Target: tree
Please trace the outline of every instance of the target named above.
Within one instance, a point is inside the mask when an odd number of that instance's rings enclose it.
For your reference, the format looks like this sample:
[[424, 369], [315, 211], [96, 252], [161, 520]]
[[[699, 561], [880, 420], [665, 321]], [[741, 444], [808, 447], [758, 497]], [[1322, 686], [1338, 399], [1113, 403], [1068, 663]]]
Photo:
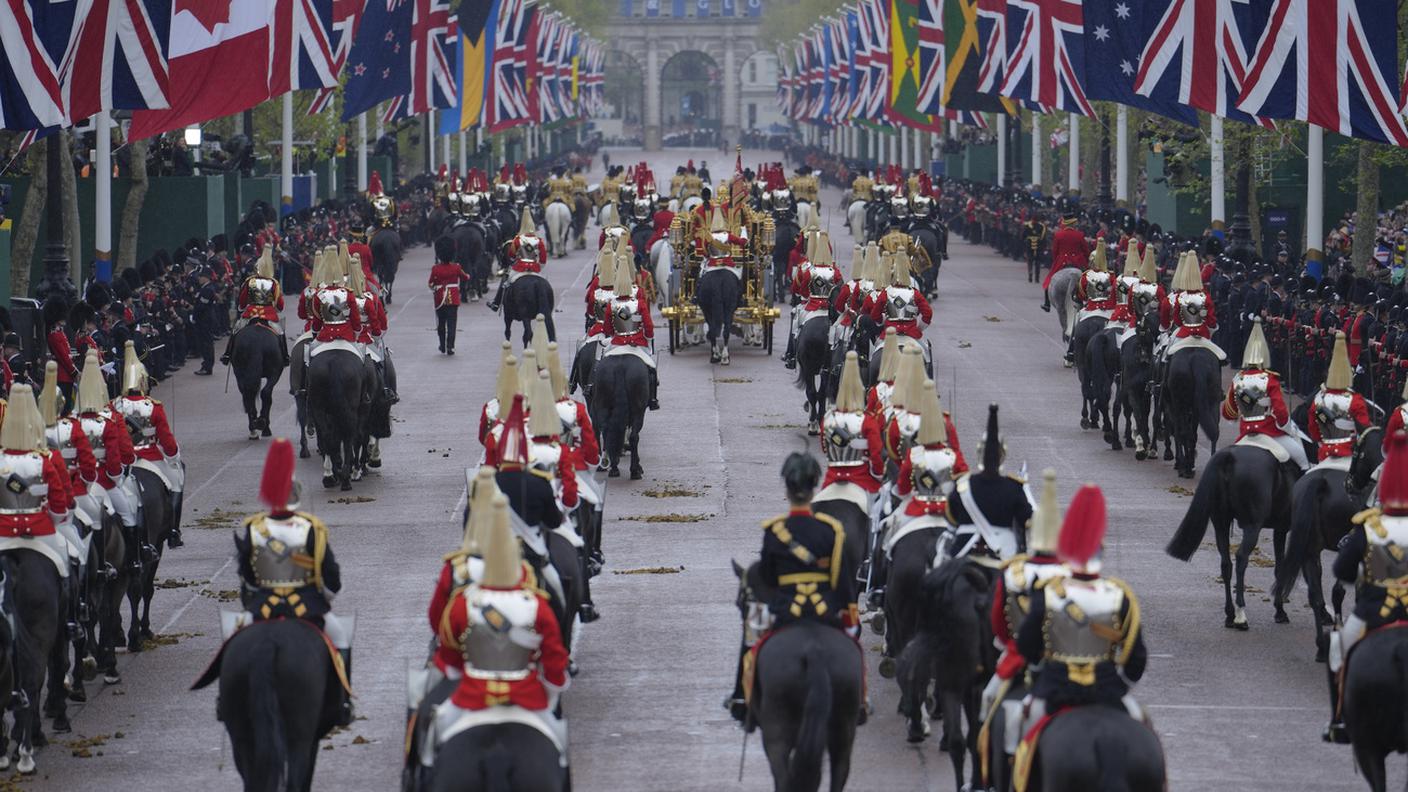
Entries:
[[143, 139], [131, 143], [129, 148], [131, 184], [121, 217], [116, 265], [117, 271], [133, 268], [136, 264], [136, 255], [140, 217], [145, 196], [148, 188], [147, 161], [148, 141]]
[[68, 250], [70, 266], [69, 274], [74, 283], [78, 284], [83, 282], [82, 268], [83, 254], [82, 237], [77, 194], [77, 181], [72, 154], [73, 130], [67, 129], [62, 131], [57, 140], [61, 146], [63, 155], [60, 166], [62, 211], [64, 230], [64, 240]]
[[28, 296], [30, 292], [30, 271], [37, 242], [39, 226], [44, 213], [48, 190], [47, 169], [45, 165], [48, 145], [52, 137], [35, 142], [29, 149], [28, 166], [30, 180], [24, 207], [16, 227], [12, 250], [11, 283], [11, 294], [15, 296]]

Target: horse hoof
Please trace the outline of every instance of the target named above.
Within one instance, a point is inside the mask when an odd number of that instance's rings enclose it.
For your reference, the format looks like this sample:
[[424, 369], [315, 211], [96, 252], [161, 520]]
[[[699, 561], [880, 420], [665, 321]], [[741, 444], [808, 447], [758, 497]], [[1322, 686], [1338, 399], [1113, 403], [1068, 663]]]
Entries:
[[66, 714], [60, 714], [52, 721], [51, 731], [56, 734], [66, 734], [72, 732], [72, 727]]
[[908, 725], [907, 737], [907, 741], [912, 744], [923, 742], [929, 735], [929, 728], [927, 724], [921, 720], [917, 725], [912, 719]]
[[266, 421], [261, 430], [261, 437], [267, 438], [272, 436], [272, 432]]
[[1275, 615], [1274, 622], [1278, 624], [1286, 624], [1290, 623], [1289, 616], [1282, 610], [1278, 610]]
[[304, 459], [308, 459], [310, 457], [310, 453], [306, 446], [301, 448], [299, 454], [300, 458]]
[[143, 651], [142, 641], [139, 635], [134, 633], [128, 636], [127, 645], [127, 651], [130, 653], [138, 653]]
[[1166, 448], [1163, 457], [1163, 461], [1172, 461], [1174, 458], [1174, 453], [1171, 448]]
[[629, 478], [632, 480], [641, 480], [643, 477], [643, 468], [636, 467], [631, 469]]
[[1143, 450], [1139, 450], [1135, 452], [1135, 457], [1137, 461], [1145, 461], [1148, 457], [1147, 452]]
[[0, 754], [0, 771], [7, 771], [11, 765], [11, 760], [7, 752], [3, 754]]
[[115, 672], [111, 672], [103, 674], [103, 681], [105, 685], [112, 685], [121, 684], [122, 680], [120, 675]]
[[1327, 663], [1328, 659], [1328, 648], [1323, 646], [1318, 648], [1315, 657], [1315, 662], [1322, 664]]
[[878, 669], [881, 677], [888, 679], [894, 679], [896, 668], [895, 660], [890, 657], [882, 657], [879, 663]]
[[352, 490], [351, 481], [347, 479], [343, 479], [341, 485], [340, 490], [345, 492]]
[[90, 655], [83, 659], [82, 664], [82, 679], [86, 681], [90, 681], [96, 677], [98, 666], [96, 658]]
[[1188, 479], [1192, 479], [1196, 476], [1194, 470], [1190, 469], [1185, 469], [1178, 472], [1180, 478]]
[[608, 473], [608, 478], [620, 478], [621, 474], [620, 470], [616, 467], [612, 467]]
[[381, 459], [375, 459], [373, 460], [369, 460], [367, 464], [368, 468], [379, 469], [382, 465]]
[[1092, 428], [1092, 425], [1087, 419], [1083, 418], [1080, 421], [1080, 425], [1083, 430], [1088, 430]]
[[362, 480], [364, 476], [364, 469], [358, 466], [351, 475], [351, 481], [358, 482]]
[[326, 488], [332, 488], [338, 484], [338, 479], [334, 476], [324, 476], [322, 479], [323, 486]]
[[[26, 755], [21, 755], [17, 764], [17, 769], [20, 774], [25, 775], [33, 775], [36, 771], [36, 766], [32, 756]], [[35, 743], [38, 744], [37, 738]]]
[[257, 430], [249, 430], [248, 435], [248, 439], [251, 441], [257, 440], [259, 438], [259, 434]]
[[77, 703], [87, 703], [87, 698], [86, 691], [81, 682], [74, 682], [76, 683], [68, 687], [67, 697], [69, 701]]

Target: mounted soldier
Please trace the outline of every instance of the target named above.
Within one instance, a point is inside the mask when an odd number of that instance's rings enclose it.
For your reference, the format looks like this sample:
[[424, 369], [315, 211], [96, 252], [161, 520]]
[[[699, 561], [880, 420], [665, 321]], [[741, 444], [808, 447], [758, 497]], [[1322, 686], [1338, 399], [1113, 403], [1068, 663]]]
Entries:
[[804, 324], [817, 316], [830, 316], [832, 296], [842, 283], [842, 274], [833, 257], [830, 240], [826, 232], [820, 232], [814, 238], [806, 260], [795, 272], [791, 291], [798, 298], [792, 312], [792, 319], [787, 347], [784, 357], [784, 366], [790, 370], [796, 368], [797, 338]]
[[[347, 274], [348, 289], [356, 304], [358, 315], [364, 319], [357, 335], [357, 343], [363, 346], [367, 357], [374, 363], [380, 373], [387, 399], [392, 405], [399, 401], [396, 386], [396, 376], [389, 346], [385, 342], [384, 335], [390, 327], [385, 305], [373, 284], [367, 281], [363, 265], [359, 257], [352, 255], [346, 259], [348, 267]], [[450, 349], [454, 345], [451, 338]]]
[[1311, 412], [1308, 433], [1317, 446], [1317, 458], [1319, 462], [1341, 465], [1347, 469], [1350, 462], [1356, 437], [1372, 423], [1366, 400], [1352, 388], [1352, 376], [1346, 348], [1346, 340], [1343, 332], [1336, 332], [1331, 360], [1324, 384], [1311, 398]]
[[[978, 447], [979, 466], [976, 471], [958, 473], [950, 496], [949, 517], [956, 527], [944, 535], [936, 549], [935, 564], [949, 558], [966, 557], [985, 567], [995, 568], [1021, 551], [1024, 530], [1032, 515], [1032, 504], [1025, 477], [1006, 473], [1003, 467], [1007, 447], [999, 432], [997, 404], [990, 404], [986, 432]], [[945, 426], [953, 426], [944, 412]]]
[[1089, 260], [1090, 248], [1084, 234], [1078, 226], [1078, 218], [1075, 207], [1070, 207], [1064, 212], [1060, 222], [1060, 226], [1053, 234], [1051, 240], [1051, 250], [1052, 260], [1051, 267], [1042, 285], [1044, 294], [1042, 310], [1050, 312], [1051, 306], [1049, 290], [1053, 275], [1063, 269], [1069, 267], [1084, 268]]
[[929, 358], [928, 346], [921, 343], [924, 329], [933, 321], [933, 310], [921, 291], [915, 287], [910, 271], [909, 257], [902, 252], [891, 256], [889, 263], [889, 281], [887, 286], [872, 295], [867, 313], [873, 322], [886, 328], [894, 328], [904, 338], [900, 339], [902, 347], [912, 346], [922, 353], [926, 364]]
[[[707, 335], [711, 345], [710, 363], [729, 364], [728, 338], [731, 332], [733, 317], [743, 290], [743, 256], [749, 242], [744, 229], [739, 223], [726, 220], [724, 208], [716, 202], [713, 210], [709, 228], [705, 230], [702, 223], [695, 223], [697, 231], [696, 245], [704, 260], [698, 279], [696, 298], [704, 314], [708, 326]], [[745, 207], [731, 207], [730, 216], [736, 216]]]
[[230, 333], [226, 348], [220, 359], [225, 364], [229, 363], [236, 336], [248, 324], [261, 324], [278, 337], [281, 351], [286, 365], [288, 361], [288, 347], [279, 316], [284, 307], [284, 300], [282, 288], [274, 274], [272, 246], [266, 246], [255, 263], [254, 271], [240, 287], [235, 305], [240, 312], [240, 319]]
[[66, 474], [71, 516], [56, 523], [55, 527], [67, 543], [69, 623], [80, 625], [90, 604], [86, 587], [89, 543], [93, 531], [102, 528], [102, 499], [95, 499], [89, 492], [97, 477], [97, 464], [91, 447], [76, 418], [59, 416], [60, 396], [57, 386], [57, 367], [52, 360], [47, 364], [44, 386], [37, 400], [44, 429], [44, 439], [51, 456]]
[[527, 207], [523, 207], [520, 214], [520, 224], [517, 234], [503, 244], [509, 263], [508, 269], [502, 272], [499, 286], [493, 299], [489, 304], [490, 310], [498, 310], [502, 303], [507, 285], [524, 275], [539, 275], [547, 259], [547, 242], [537, 234], [537, 228], [532, 216]]
[[897, 332], [892, 328], [887, 328], [883, 335], [883, 340], [880, 344], [881, 358], [874, 384], [867, 390], [866, 403], [867, 413], [875, 416], [880, 422], [883, 431], [890, 419], [893, 406], [893, 399], [901, 358]]
[[1205, 291], [1202, 277], [1198, 267], [1196, 254], [1188, 250], [1181, 256], [1172, 281], [1173, 292], [1160, 306], [1160, 325], [1167, 333], [1162, 353], [1165, 360], [1178, 350], [1192, 346], [1206, 348], [1213, 352], [1221, 363], [1226, 361], [1226, 353], [1210, 339], [1217, 324], [1214, 301]]
[[1222, 407], [1223, 419], [1239, 421], [1238, 443], [1259, 445], [1274, 455], [1281, 461], [1292, 460], [1303, 473], [1311, 467], [1297, 428], [1293, 424], [1284, 398], [1279, 374], [1269, 369], [1270, 353], [1262, 327], [1261, 316], [1254, 319], [1242, 358], [1242, 368], [1233, 378]]
[[610, 348], [603, 356], [630, 354], [640, 358], [648, 367], [650, 384], [648, 409], [658, 411], [658, 372], [652, 350], [654, 328], [649, 305], [642, 292], [634, 283], [634, 269], [623, 259], [618, 259], [615, 268], [615, 286], [607, 320], [605, 324], [610, 340]]
[[612, 249], [619, 249], [621, 245], [630, 248], [630, 230], [619, 222], [619, 214], [615, 206], [609, 206], [602, 210], [601, 221], [602, 229], [599, 236], [598, 245], [599, 250], [607, 249], [608, 243], [614, 243], [617, 247]]
[[506, 341], [502, 343], [500, 362], [496, 380], [495, 395], [484, 404], [481, 411], [477, 437], [481, 444], [486, 444], [488, 436], [507, 418], [508, 408], [512, 405], [514, 397], [520, 394], [519, 387], [518, 360], [512, 353], [512, 343]]
[[[1004, 781], [1010, 778], [1010, 758], [1015, 754], [1022, 735], [1022, 701], [1030, 686], [1030, 669], [1017, 644], [1018, 631], [1029, 612], [1033, 598], [1042, 594], [1038, 588], [1048, 579], [1067, 576], [1071, 572], [1057, 557], [1061, 518], [1055, 484], [1056, 470], [1049, 468], [1043, 471], [1043, 486], [1040, 504], [1032, 517], [1026, 537], [1026, 552], [1012, 557], [1003, 563], [994, 585], [990, 620], [995, 642], [1002, 647], [994, 673], [982, 693], [982, 710], [986, 715], [979, 741], [980, 746], [991, 746], [979, 752], [987, 771], [983, 774], [990, 787], [1004, 790], [1010, 788]], [[994, 729], [998, 730], [1000, 743], [995, 744], [990, 738]], [[1000, 766], [996, 761], [998, 744], [1002, 750]]]
[[[1107, 324], [1115, 311], [1117, 302], [1117, 285], [1115, 275], [1108, 270], [1106, 246], [1098, 241], [1090, 258], [1088, 268], [1081, 274], [1076, 286], [1075, 297], [1081, 307], [1075, 317], [1065, 358], [1068, 364], [1077, 364], [1083, 359], [1085, 350], [1082, 345], [1088, 343], [1092, 335]], [[1093, 323], [1095, 330], [1082, 329], [1082, 324], [1090, 319], [1099, 320]]]
[[572, 398], [556, 342], [547, 342], [541, 359], [546, 361], [557, 412], [562, 426], [559, 441], [572, 452], [577, 483], [577, 490], [582, 503], [579, 513], [579, 530], [583, 539], [588, 545], [586, 552], [588, 564], [595, 563], [598, 568], [605, 562], [600, 547], [600, 535], [606, 486], [592, 475], [601, 462], [600, 446], [586, 404]]
[[[165, 491], [162, 495], [168, 500], [172, 520], [167, 537], [167, 546], [173, 549], [183, 546], [180, 529], [185, 473], [185, 466], [180, 457], [179, 447], [171, 430], [163, 404], [147, 395], [149, 380], [145, 366], [138, 360], [133, 343], [129, 340], [124, 349], [123, 393], [111, 403], [112, 410], [124, 420], [132, 436], [133, 449], [137, 459], [132, 468], [150, 472]], [[152, 526], [148, 525], [148, 535], [152, 534]]]

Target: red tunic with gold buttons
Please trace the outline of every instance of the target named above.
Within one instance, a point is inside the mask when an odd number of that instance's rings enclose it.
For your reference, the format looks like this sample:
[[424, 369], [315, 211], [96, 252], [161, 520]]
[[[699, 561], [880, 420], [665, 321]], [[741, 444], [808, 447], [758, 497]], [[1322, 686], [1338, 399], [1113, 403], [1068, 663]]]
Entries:
[[61, 517], [66, 515], [71, 506], [68, 475], [59, 452], [39, 452], [5, 449], [2, 453], [7, 456], [23, 456], [33, 453], [42, 457], [42, 479], [48, 490], [44, 503], [34, 513], [0, 514], [0, 536], [11, 537], [45, 536], [54, 534], [56, 529], [51, 514]]
[[[546, 597], [536, 593], [538, 608], [533, 631], [542, 639], [524, 679], [501, 681], [480, 679], [465, 673], [451, 697], [453, 704], [463, 709], [478, 710], [504, 705], [514, 705], [531, 710], [545, 710], [549, 705], [548, 684], [557, 689], [565, 688], [567, 681], [568, 654], [563, 644], [558, 621]], [[446, 626], [450, 634], [456, 636], [464, 635], [469, 625], [466, 599], [462, 596], [455, 596], [449, 606]]]

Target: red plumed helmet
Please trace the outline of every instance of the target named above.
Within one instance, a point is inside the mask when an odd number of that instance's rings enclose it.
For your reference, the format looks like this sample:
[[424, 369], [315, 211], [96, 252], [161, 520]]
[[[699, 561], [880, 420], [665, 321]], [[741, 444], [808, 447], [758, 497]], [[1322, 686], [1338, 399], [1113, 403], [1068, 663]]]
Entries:
[[687, 172], [691, 173], [695, 173], [695, 168], [692, 159], [689, 159], [686, 168]]
[[1408, 434], [1402, 431], [1396, 431], [1389, 439], [1386, 455], [1379, 481], [1379, 499], [1384, 513], [1397, 516], [1408, 515]]
[[507, 183], [510, 179], [510, 169], [509, 165], [505, 164], [501, 166], [498, 177], [498, 181], [502, 183]]
[[441, 163], [437, 172], [437, 180], [443, 181], [447, 178], [448, 170], [448, 165], [444, 163]]
[[271, 443], [267, 456], [261, 480], [259, 495], [260, 500], [268, 506], [270, 511], [274, 513], [285, 512], [289, 510], [288, 506], [293, 487], [293, 476], [295, 468], [295, 458], [292, 444], [288, 439], [278, 438]]
[[514, 166], [514, 183], [517, 185], [523, 185], [527, 183], [527, 176], [526, 165], [522, 163], [519, 163]]
[[1059, 537], [1057, 551], [1059, 558], [1078, 572], [1095, 573], [1100, 569], [1098, 560], [1107, 526], [1106, 503], [1100, 488], [1092, 483], [1081, 486], [1068, 506]]
[[373, 170], [368, 180], [368, 193], [371, 195], [380, 195], [384, 192], [381, 178], [377, 170]]

